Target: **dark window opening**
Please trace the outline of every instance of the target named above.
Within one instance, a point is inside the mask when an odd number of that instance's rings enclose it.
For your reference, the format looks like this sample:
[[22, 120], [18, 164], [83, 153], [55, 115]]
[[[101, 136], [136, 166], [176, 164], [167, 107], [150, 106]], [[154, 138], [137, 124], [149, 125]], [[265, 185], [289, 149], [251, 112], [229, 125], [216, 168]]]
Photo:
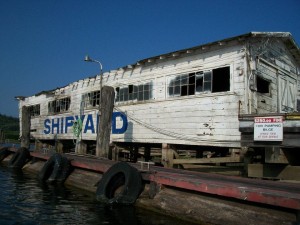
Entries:
[[58, 113], [68, 111], [70, 106], [71, 101], [70, 97], [68, 97], [66, 98], [60, 99], [52, 101], [48, 103], [48, 112], [51, 113]]
[[38, 116], [40, 115], [40, 104], [36, 105], [29, 106], [29, 112], [31, 117]]
[[191, 73], [190, 75], [189, 73], [188, 87], [189, 87], [188, 90], [188, 95], [194, 95], [195, 93], [195, 73]]
[[187, 96], [188, 94], [188, 86], [189, 88], [188, 83], [188, 75], [186, 74], [182, 75], [181, 76], [181, 96]]
[[120, 101], [120, 88], [118, 87], [114, 90], [116, 90], [116, 100], [117, 102]]
[[259, 76], [257, 76], [257, 92], [262, 93], [269, 93], [270, 82], [264, 79]]
[[185, 74], [179, 75], [170, 80], [168, 89], [169, 93], [169, 96], [173, 97], [180, 96], [185, 96], [198, 94], [202, 92], [219, 92], [230, 91], [230, 67], [223, 67], [221, 68], [214, 69], [211, 71], [201, 71], [194, 73]]
[[82, 95], [82, 101], [84, 108], [90, 108], [94, 107], [99, 106], [100, 102], [100, 91], [95, 91], [87, 93], [86, 93]]
[[149, 100], [150, 98], [150, 89], [151, 87], [149, 83], [147, 84], [145, 84], [144, 87], [144, 99], [142, 100]]
[[202, 92], [203, 92], [204, 78], [203, 72], [197, 72], [196, 75], [196, 91], [197, 93]]
[[133, 100], [134, 86], [133, 85], [129, 85], [128, 88], [129, 100]]
[[213, 92], [217, 92], [230, 91], [230, 67], [225, 67], [221, 68], [213, 69], [212, 74], [213, 74], [212, 91]]
[[123, 87], [125, 88], [121, 88], [120, 91], [120, 101], [128, 101], [128, 87]]
[[116, 102], [124, 102], [130, 100], [132, 100], [143, 101], [152, 99], [152, 91], [153, 87], [152, 86], [152, 82], [149, 82], [149, 83], [137, 85], [130, 85], [123, 87], [116, 87], [116, 93], [117, 91], [116, 98]]
[[99, 106], [100, 100], [100, 91], [94, 91], [96, 92], [91, 92], [90, 95], [90, 102], [91, 106], [96, 107], [94, 106]]

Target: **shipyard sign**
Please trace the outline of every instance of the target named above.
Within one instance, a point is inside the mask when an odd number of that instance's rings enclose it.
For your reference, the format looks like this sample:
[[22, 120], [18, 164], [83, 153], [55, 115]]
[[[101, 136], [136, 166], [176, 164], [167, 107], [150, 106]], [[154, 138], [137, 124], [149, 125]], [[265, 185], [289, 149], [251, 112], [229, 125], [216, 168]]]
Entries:
[[282, 141], [283, 139], [283, 119], [280, 115], [275, 117], [255, 117], [254, 120], [254, 141]]
[[[46, 118], [44, 121], [44, 127], [43, 134], [66, 134], [74, 132], [74, 124], [80, 123], [80, 132], [82, 129], [82, 133], [87, 134], [85, 133], [95, 134], [97, 131], [99, 120], [98, 114], [86, 114], [88, 115], [77, 116], [56, 117]], [[126, 115], [120, 112], [113, 112], [112, 117], [112, 134], [121, 134], [125, 133], [127, 129], [128, 123]]]

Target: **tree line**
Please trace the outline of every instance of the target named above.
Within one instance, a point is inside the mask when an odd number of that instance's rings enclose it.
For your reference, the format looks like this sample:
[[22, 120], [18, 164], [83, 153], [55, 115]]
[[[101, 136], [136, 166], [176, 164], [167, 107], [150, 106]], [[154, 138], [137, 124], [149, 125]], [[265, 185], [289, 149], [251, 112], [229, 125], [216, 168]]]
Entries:
[[5, 137], [5, 139], [10, 139], [17, 140], [19, 137], [19, 119], [11, 116], [7, 116], [3, 114], [0, 113], [0, 131], [4, 133]]

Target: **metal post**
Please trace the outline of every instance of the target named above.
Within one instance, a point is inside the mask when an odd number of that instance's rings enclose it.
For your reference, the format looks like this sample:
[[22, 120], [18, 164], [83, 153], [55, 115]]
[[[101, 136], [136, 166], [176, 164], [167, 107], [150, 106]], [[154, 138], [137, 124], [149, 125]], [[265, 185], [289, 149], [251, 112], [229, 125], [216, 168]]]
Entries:
[[97, 134], [97, 138], [96, 151], [96, 155], [100, 155], [101, 149], [99, 149], [99, 147], [100, 145], [98, 144], [99, 138], [101, 120], [102, 100], [102, 89], [103, 73], [102, 75], [103, 68], [101, 62], [90, 58], [89, 56], [86, 56], [84, 60], [84, 61], [89, 62], [94, 62], [99, 64], [100, 68], [100, 93], [99, 100], [98, 119]]

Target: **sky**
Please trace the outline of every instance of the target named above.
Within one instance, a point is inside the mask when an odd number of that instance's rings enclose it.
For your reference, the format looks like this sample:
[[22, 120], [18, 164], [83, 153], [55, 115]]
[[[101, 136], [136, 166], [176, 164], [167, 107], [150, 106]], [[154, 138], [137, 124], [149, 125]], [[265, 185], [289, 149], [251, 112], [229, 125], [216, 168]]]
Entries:
[[143, 59], [240, 35], [253, 31], [290, 32], [298, 45], [300, 44], [300, 0], [253, 0], [249, 1], [237, 0], [104, 0], [0, 0], [0, 77], [1, 81], [0, 92], [0, 113], [18, 118], [18, 102], [14, 97], [19, 96], [30, 96], [45, 90], [49, 90], [64, 86], [78, 80], [99, 74], [99, 64], [83, 62], [86, 54], [102, 63], [104, 72], [135, 63]]

